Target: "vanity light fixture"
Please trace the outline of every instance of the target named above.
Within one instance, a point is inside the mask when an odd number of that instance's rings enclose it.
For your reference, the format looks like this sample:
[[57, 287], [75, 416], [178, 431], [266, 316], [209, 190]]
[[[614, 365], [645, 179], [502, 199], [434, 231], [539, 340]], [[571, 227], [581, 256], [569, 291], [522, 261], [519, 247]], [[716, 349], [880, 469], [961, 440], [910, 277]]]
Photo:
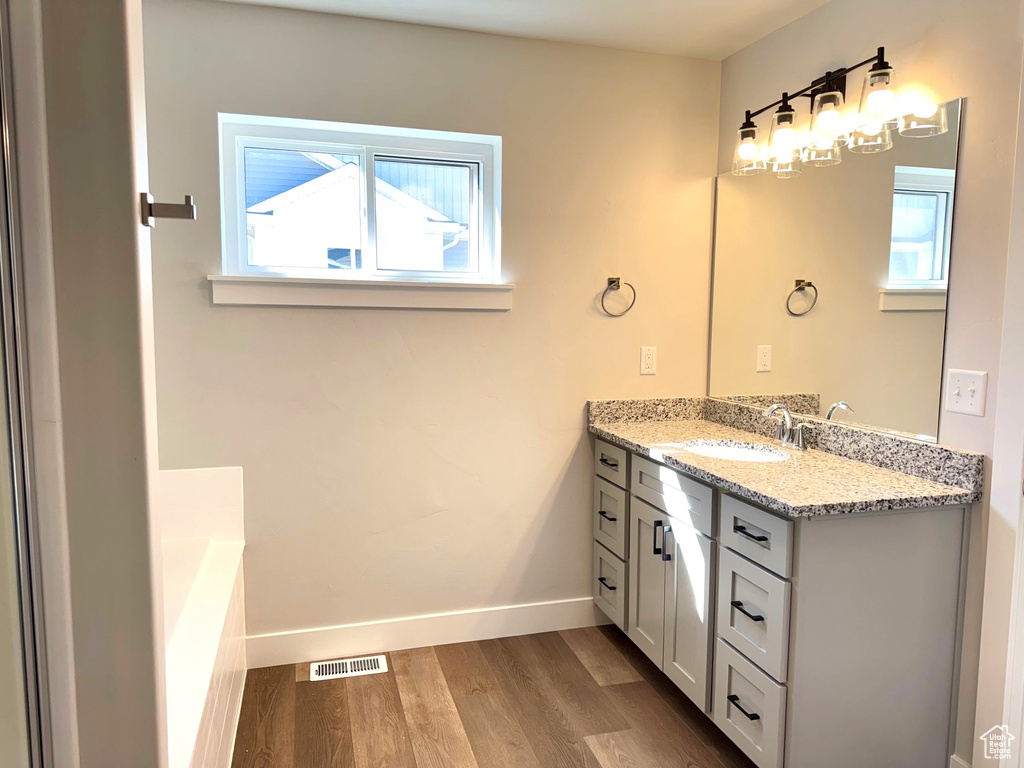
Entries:
[[[875, 55], [854, 65], [827, 72], [798, 91], [782, 93], [782, 98], [757, 110], [748, 110], [738, 132], [732, 172], [736, 175], [754, 175], [770, 170], [781, 179], [799, 175], [803, 165], [823, 167], [841, 163], [844, 144], [852, 153], [863, 154], [882, 152], [892, 148], [894, 130], [907, 137], [923, 137], [939, 135], [947, 130], [945, 105], [923, 104], [901, 118], [895, 112], [897, 103], [893, 89], [894, 71], [886, 59], [884, 47], [879, 47]], [[863, 82], [858, 113], [849, 120], [843, 115], [848, 74], [869, 66]], [[804, 146], [799, 139], [796, 129], [796, 111], [791, 104], [801, 97], [811, 98], [811, 118], [810, 137]], [[774, 109], [766, 148], [758, 147], [758, 128], [753, 118]]]

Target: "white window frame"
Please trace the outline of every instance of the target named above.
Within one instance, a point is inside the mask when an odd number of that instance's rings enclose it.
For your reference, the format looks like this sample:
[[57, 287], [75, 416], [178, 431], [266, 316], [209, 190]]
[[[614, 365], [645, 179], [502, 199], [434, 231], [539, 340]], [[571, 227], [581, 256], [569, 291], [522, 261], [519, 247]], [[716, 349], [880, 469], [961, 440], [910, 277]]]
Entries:
[[940, 193], [945, 195], [945, 212], [940, 245], [941, 249], [943, 277], [939, 279], [923, 280], [894, 280], [889, 274], [884, 292], [909, 291], [925, 291], [930, 292], [947, 290], [949, 275], [956, 173], [954, 169], [935, 168], [911, 166], [896, 166], [893, 194], [903, 193], [914, 194]]
[[[268, 280], [278, 284], [344, 284], [345, 288], [394, 286], [407, 289], [419, 285], [442, 287], [448, 291], [462, 284], [482, 295], [486, 286], [510, 290], [512, 286], [501, 284], [500, 239], [501, 175], [501, 137], [494, 136], [268, 117], [219, 114], [222, 215], [222, 276], [212, 276], [215, 303], [219, 287], [221, 295], [237, 294], [239, 287], [261, 280], [262, 304], [279, 302], [266, 302]], [[248, 265], [243, 155], [247, 147], [271, 149], [299, 149], [336, 154], [352, 154], [360, 156], [363, 215], [362, 269], [283, 268]], [[473, 217], [477, 227], [477, 272], [381, 270], [376, 266], [374, 194], [369, 193], [376, 158], [475, 164], [478, 168]], [[384, 304], [332, 301], [325, 304], [341, 306], [388, 306]], [[408, 289], [396, 306], [409, 307]], [[279, 304], [303, 304], [294, 297]], [[425, 306], [435, 307], [437, 298], [426, 300]], [[234, 300], [217, 303], [248, 303]], [[378, 289], [373, 295], [387, 295]]]

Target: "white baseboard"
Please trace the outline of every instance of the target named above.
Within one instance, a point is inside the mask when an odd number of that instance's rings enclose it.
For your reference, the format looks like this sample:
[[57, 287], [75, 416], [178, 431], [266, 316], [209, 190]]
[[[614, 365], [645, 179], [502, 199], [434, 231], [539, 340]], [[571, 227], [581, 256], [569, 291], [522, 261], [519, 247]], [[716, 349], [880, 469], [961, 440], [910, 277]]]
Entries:
[[337, 657], [342, 657], [461, 642], [466, 642], [604, 624], [607, 620], [594, 606], [591, 596], [563, 600], [475, 609], [249, 636], [246, 641], [247, 664], [250, 669]]
[[971, 768], [970, 763], [966, 762], [961, 758], [954, 754], [950, 758], [950, 763], [949, 768]]

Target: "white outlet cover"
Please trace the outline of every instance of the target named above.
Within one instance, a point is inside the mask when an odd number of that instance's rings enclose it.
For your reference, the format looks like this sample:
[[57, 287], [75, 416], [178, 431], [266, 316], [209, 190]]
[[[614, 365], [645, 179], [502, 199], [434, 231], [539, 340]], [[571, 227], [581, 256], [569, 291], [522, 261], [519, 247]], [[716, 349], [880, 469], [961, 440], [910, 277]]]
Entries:
[[987, 372], [965, 370], [959, 369], [949, 369], [947, 375], [945, 409], [950, 412], [984, 417], [986, 409], [988, 376]]
[[772, 365], [772, 345], [759, 345], [757, 348], [756, 372], [770, 372]]
[[641, 347], [640, 364], [640, 375], [655, 375], [657, 368], [657, 347]]

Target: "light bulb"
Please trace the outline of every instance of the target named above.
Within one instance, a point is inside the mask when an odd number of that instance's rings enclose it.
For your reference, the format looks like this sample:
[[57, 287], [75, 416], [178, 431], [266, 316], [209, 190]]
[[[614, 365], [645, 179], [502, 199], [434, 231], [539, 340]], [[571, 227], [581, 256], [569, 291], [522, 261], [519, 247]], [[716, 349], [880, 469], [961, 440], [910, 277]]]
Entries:
[[833, 134], [837, 132], [841, 123], [841, 113], [832, 105], [826, 104], [818, 114], [816, 120], [816, 128], [825, 133]]
[[741, 141], [737, 151], [740, 158], [745, 161], [750, 161], [758, 158], [759, 150], [757, 145], [753, 140], [748, 138]]
[[892, 108], [894, 101], [894, 94], [886, 85], [872, 89], [867, 95], [866, 100], [866, 105], [869, 112], [874, 115], [885, 116]]
[[880, 133], [883, 128], [883, 124], [881, 122], [874, 121], [867, 123], [858, 130], [860, 132], [870, 136], [874, 136]]
[[782, 154], [791, 151], [795, 146], [795, 130], [791, 127], [778, 127], [773, 137], [773, 149], [776, 155]]
[[927, 119], [933, 117], [937, 113], [939, 106], [933, 103], [934, 104], [924, 104], [917, 107], [913, 110], [913, 115], [920, 119]]

